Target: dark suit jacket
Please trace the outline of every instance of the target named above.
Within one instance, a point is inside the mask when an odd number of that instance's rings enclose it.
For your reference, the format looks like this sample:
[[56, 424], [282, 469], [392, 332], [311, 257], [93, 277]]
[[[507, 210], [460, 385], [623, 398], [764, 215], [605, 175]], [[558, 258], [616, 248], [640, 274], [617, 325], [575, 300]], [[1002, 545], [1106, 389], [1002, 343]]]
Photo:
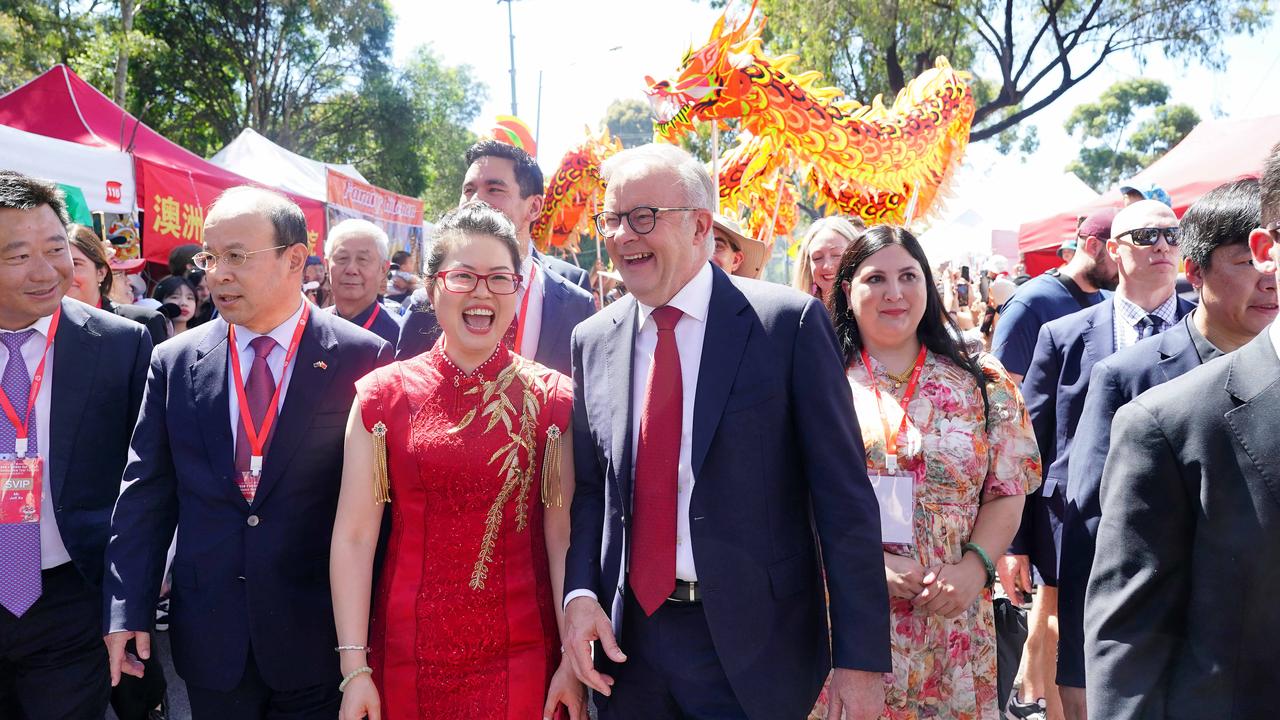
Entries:
[[1274, 717], [1280, 608], [1280, 470], [1280, 362], [1267, 330], [1247, 345], [1139, 396], [1115, 413], [1112, 446], [1103, 473], [1097, 549], [1086, 598], [1087, 691], [1090, 717], [1125, 720], [1132, 718], [1243, 720]]
[[169, 325], [165, 317], [156, 311], [134, 305], [116, 305], [104, 296], [102, 302], [102, 310], [144, 325], [149, 333], [153, 346], [161, 343], [170, 337]]
[[[831, 664], [851, 669], [890, 671], [887, 588], [884, 579], [877, 500], [866, 476], [861, 436], [828, 316], [819, 301], [779, 285], [731, 277], [715, 268], [696, 398], [692, 442], [692, 470], [696, 479], [690, 507], [692, 541], [707, 621], [721, 662], [738, 699], [751, 718], [801, 718], [811, 708]], [[628, 295], [578, 326], [573, 341], [575, 492], [564, 592], [591, 590], [620, 630], [632, 492], [632, 350], [636, 333], [637, 301]], [[818, 548], [820, 539], [831, 599], [832, 633], [829, 637]], [[610, 661], [597, 651], [596, 659], [606, 671]]]
[[556, 257], [539, 252], [535, 248], [532, 253], [535, 258], [540, 261], [543, 267], [555, 272], [571, 283], [585, 290], [590, 295], [594, 293], [591, 284], [589, 271], [585, 269]]
[[[567, 376], [570, 372], [570, 340], [574, 327], [596, 311], [591, 295], [551, 270], [544, 272], [544, 292], [542, 310], [542, 322], [534, 360]], [[433, 310], [415, 310], [406, 315], [396, 352], [397, 359], [408, 359], [429, 350], [440, 336], [440, 329]]]
[[152, 346], [143, 326], [65, 297], [52, 351], [49, 446], [43, 454], [48, 462], [52, 499], [60, 536], [77, 569], [95, 587], [102, 586], [103, 554], [108, 541], [111, 516], [128, 453], [129, 439], [141, 402]]
[[107, 551], [108, 575], [104, 593], [106, 631], [150, 630], [167, 550], [176, 525], [178, 532], [171, 605], [172, 644], [176, 669], [189, 684], [220, 691], [230, 691], [242, 678], [250, 647], [261, 675], [271, 689], [290, 691], [339, 679], [328, 571], [329, 545], [340, 485], [344, 430], [354, 396], [354, 381], [391, 359], [391, 346], [373, 334], [313, 307], [300, 344], [254, 502], [246, 504], [236, 484], [228, 386], [227, 322], [220, 318], [180, 335], [156, 349], [112, 525], [113, 536]]
[[1169, 381], [1200, 365], [1201, 361], [1192, 336], [1192, 313], [1188, 313], [1178, 324], [1157, 336], [1148, 338], [1122, 350], [1094, 365], [1075, 440], [1072, 445], [1059, 571], [1059, 625], [1058, 684], [1084, 688], [1085, 679], [1083, 626], [1085, 590], [1093, 560], [1097, 527], [1101, 512], [1099, 497], [1101, 481], [1111, 437], [1112, 418], [1119, 408], [1150, 388]]

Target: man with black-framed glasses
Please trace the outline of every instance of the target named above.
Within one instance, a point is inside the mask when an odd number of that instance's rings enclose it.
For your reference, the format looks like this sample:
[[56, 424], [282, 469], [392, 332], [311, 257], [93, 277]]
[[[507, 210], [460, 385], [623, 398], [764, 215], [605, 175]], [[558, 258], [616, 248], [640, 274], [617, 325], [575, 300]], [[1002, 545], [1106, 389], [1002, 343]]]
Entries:
[[146, 658], [166, 551], [177, 527], [177, 551], [172, 564], [171, 631], [175, 667], [187, 684], [193, 718], [333, 718], [338, 713], [340, 676], [326, 563], [340, 484], [344, 430], [358, 379], [391, 359], [392, 349], [382, 338], [305, 302], [300, 290], [307, 249], [306, 221], [299, 207], [278, 193], [242, 186], [219, 196], [204, 220], [204, 248], [193, 260], [205, 272], [219, 317], [163, 345], [153, 357], [112, 522], [104, 590], [104, 624], [113, 680], [143, 670], [124, 648], [134, 638], [139, 655]]

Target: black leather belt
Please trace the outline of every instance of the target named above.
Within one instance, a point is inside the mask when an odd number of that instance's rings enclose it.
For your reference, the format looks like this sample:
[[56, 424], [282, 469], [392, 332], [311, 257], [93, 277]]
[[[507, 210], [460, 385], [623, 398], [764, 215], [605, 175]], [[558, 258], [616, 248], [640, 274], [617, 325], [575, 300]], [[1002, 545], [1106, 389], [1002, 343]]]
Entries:
[[668, 599], [669, 601], [683, 603], [700, 603], [702, 600], [702, 592], [699, 583], [695, 581], [691, 582], [677, 579], [675, 582], [675, 587]]

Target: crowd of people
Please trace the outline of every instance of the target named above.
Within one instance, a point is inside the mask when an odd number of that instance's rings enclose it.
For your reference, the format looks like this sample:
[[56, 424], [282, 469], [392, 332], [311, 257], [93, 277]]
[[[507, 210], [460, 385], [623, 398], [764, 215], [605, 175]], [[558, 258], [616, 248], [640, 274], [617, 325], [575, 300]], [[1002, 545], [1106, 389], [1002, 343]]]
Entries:
[[[592, 221], [617, 269], [609, 299], [593, 274], [538, 251], [529, 233], [543, 201], [538, 164], [513, 146], [485, 140], [469, 149], [459, 205], [436, 224], [420, 277], [375, 224], [349, 219], [330, 228], [322, 260], [311, 257], [303, 212], [280, 194], [247, 186], [226, 191], [207, 211], [201, 246], [178, 256], [150, 293], [160, 311], [115, 301], [109, 252], [90, 228], [70, 225], [55, 185], [0, 170], [0, 548], [0, 717], [31, 718], [151, 718], [166, 681], [154, 654], [158, 604], [166, 597], [169, 643], [195, 718], [518, 718], [619, 719], [993, 718], [1266, 718], [1280, 616], [1269, 598], [1280, 589], [1280, 458], [1271, 435], [1279, 417], [1280, 146], [1270, 152], [1262, 176], [1213, 189], [1178, 218], [1166, 204], [1146, 198], [1084, 218], [1060, 269], [1032, 278], [993, 264], [979, 273], [932, 265], [908, 228], [830, 217], [813, 222], [802, 241], [792, 288], [759, 280], [766, 248], [718, 213], [708, 170], [679, 147], [657, 144], [621, 151], [604, 164], [605, 200]], [[1011, 700], [999, 689], [997, 595], [1031, 607], [1019, 685]], [[1175, 289], [1181, 262], [1195, 302]]]

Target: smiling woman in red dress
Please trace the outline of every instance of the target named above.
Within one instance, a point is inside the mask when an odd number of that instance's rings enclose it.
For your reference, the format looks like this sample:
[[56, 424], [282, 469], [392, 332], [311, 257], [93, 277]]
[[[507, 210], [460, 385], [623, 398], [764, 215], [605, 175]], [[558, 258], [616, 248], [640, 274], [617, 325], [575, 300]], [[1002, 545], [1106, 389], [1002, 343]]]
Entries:
[[[484, 203], [472, 202], [450, 213], [439, 223], [428, 263], [429, 289], [443, 335], [432, 351], [373, 372], [360, 381], [347, 433], [342, 490], [332, 544], [331, 580], [344, 683], [341, 719], [466, 718], [470, 720], [527, 720], [562, 713], [574, 720], [586, 719], [584, 690], [561, 660], [559, 629], [573, 481], [571, 439], [572, 391], [569, 378], [510, 352], [504, 340], [520, 299], [519, 260], [513, 225], [501, 214]], [[391, 534], [374, 592], [374, 557], [387, 496], [391, 501]]]

